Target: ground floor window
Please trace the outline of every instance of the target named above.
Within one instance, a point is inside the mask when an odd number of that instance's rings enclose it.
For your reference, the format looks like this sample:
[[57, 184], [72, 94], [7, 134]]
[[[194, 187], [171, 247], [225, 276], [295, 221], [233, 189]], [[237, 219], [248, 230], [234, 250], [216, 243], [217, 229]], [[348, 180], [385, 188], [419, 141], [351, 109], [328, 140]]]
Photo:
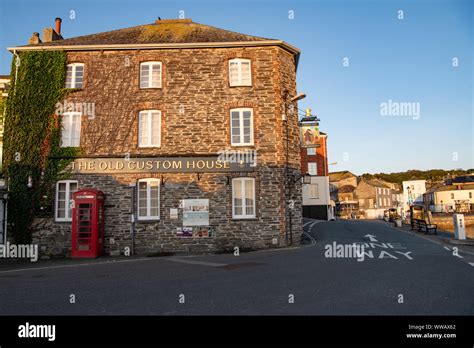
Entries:
[[232, 181], [232, 206], [233, 218], [255, 218], [255, 180], [252, 178], [234, 178]]
[[55, 213], [55, 217], [56, 221], [72, 221], [72, 209], [70, 203], [72, 199], [72, 194], [78, 190], [78, 182], [73, 180], [65, 180], [61, 181], [58, 181], [56, 187]]
[[159, 220], [159, 213], [160, 179], [140, 179], [138, 182], [138, 220]]

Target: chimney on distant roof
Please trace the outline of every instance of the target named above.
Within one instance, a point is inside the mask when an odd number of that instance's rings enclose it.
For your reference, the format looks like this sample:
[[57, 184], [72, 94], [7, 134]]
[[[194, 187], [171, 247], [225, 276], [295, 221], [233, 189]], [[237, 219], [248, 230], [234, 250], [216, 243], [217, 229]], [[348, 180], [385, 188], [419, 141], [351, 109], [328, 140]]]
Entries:
[[61, 22], [62, 22], [61, 18], [56, 18], [55, 21], [55, 30], [51, 27], [50, 27], [43, 29], [43, 42], [49, 42], [53, 41], [62, 40], [63, 38], [60, 33], [61, 29]]
[[62, 19], [58, 17], [55, 20], [55, 30], [58, 35], [61, 35], [61, 27]]
[[41, 43], [41, 40], [38, 32], [34, 32], [31, 38], [29, 39], [28, 44], [31, 45], [37, 44]]

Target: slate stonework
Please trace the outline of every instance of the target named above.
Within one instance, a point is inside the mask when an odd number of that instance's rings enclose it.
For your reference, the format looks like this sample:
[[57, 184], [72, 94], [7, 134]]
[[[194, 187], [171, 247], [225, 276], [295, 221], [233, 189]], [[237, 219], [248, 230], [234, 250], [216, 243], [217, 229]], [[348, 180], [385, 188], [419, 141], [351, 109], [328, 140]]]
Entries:
[[[280, 47], [264, 47], [99, 51], [72, 51], [67, 53], [69, 62], [80, 62], [85, 64], [83, 89], [71, 93], [65, 98], [68, 102], [95, 103], [95, 116], [82, 115], [81, 148], [84, 156], [148, 156], [177, 156], [216, 155], [220, 150], [230, 149], [230, 109], [234, 107], [253, 107], [254, 146], [233, 148], [241, 150], [257, 149], [258, 163], [256, 170], [245, 174], [256, 178], [256, 218], [251, 220], [232, 220], [231, 186], [228, 177], [243, 176], [238, 173], [203, 173], [199, 179], [196, 173], [152, 174], [77, 174], [70, 179], [77, 179], [81, 188], [96, 188], [105, 192], [105, 253], [116, 254], [131, 246], [130, 223], [132, 189], [129, 185], [141, 178], [155, 177], [164, 180], [160, 189], [160, 222], [136, 222], [135, 249], [137, 253], [177, 251], [189, 252], [216, 251], [236, 247], [265, 248], [275, 246], [272, 239], [277, 238], [277, 246], [284, 246], [286, 236], [284, 175], [286, 162], [285, 149], [285, 127], [281, 117], [284, 110], [283, 97], [285, 90], [291, 97], [296, 94], [296, 72], [294, 56]], [[210, 224], [216, 228], [216, 237], [184, 239], [176, 237], [176, 227], [181, 225], [182, 210], [178, 220], [170, 220], [170, 208], [178, 208], [180, 199], [208, 198], [210, 202]], [[70, 253], [71, 223], [57, 222], [52, 219], [37, 219], [35, 223], [34, 242], [40, 243], [43, 254], [66, 254]], [[138, 112], [147, 109], [158, 109], [162, 111], [161, 148], [138, 148]], [[228, 87], [228, 60], [235, 57], [248, 58], [252, 60], [252, 87]], [[162, 61], [162, 89], [139, 89], [139, 63], [146, 61]], [[290, 174], [300, 174], [300, 155], [297, 113], [289, 116], [290, 154], [289, 158]], [[298, 243], [302, 236], [301, 187], [297, 183], [290, 194], [296, 204], [292, 216], [293, 240]]]

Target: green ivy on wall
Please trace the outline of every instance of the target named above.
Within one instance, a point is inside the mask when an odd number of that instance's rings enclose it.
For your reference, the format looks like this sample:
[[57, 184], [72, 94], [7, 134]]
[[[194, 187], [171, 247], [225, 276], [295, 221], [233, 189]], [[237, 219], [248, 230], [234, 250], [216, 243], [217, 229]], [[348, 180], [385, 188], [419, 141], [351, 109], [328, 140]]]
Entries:
[[3, 167], [9, 190], [8, 213], [9, 234], [15, 243], [31, 243], [31, 226], [35, 215], [40, 215], [43, 210], [51, 212], [54, 183], [64, 175], [63, 170], [70, 163], [71, 159], [61, 160], [56, 160], [52, 157], [73, 156], [79, 151], [74, 148], [60, 148], [60, 141], [61, 129], [60, 121], [55, 113], [57, 103], [62, 101], [66, 93], [64, 86], [67, 60], [65, 52], [55, 51], [30, 51], [19, 53], [20, 61], [16, 77], [16, 58], [12, 61], [11, 85], [6, 106], [4, 144]]

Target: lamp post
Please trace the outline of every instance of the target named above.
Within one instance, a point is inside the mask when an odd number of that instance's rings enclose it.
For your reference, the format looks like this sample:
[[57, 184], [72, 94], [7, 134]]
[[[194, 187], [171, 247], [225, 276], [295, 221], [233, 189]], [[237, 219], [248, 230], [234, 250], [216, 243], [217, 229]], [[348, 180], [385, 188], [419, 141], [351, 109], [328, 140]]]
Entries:
[[291, 104], [293, 111], [295, 109], [294, 104], [298, 101], [303, 99], [307, 96], [303, 93], [300, 93], [295, 96], [291, 97], [289, 96], [289, 92], [285, 91], [283, 96], [284, 108], [284, 116], [283, 121], [285, 122], [286, 144], [286, 154], [285, 177], [285, 227], [285, 236], [286, 244], [289, 245], [293, 244], [292, 228], [291, 224], [292, 214], [289, 210], [290, 198], [289, 171], [289, 120], [288, 109]]

